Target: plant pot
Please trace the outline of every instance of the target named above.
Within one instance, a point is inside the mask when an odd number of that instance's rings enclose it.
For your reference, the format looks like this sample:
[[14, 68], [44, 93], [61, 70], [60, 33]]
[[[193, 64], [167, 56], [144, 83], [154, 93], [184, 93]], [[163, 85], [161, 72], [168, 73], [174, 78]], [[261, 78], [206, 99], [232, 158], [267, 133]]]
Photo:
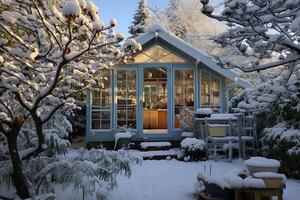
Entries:
[[130, 143], [130, 138], [120, 138], [118, 141], [117, 145], [118, 149], [124, 148], [128, 148]]
[[228, 199], [233, 199], [233, 190], [226, 188], [222, 189], [221, 187], [216, 184], [212, 183], [208, 183], [204, 181], [204, 184], [206, 192], [211, 196], [209, 197], [225, 199], [230, 200]]

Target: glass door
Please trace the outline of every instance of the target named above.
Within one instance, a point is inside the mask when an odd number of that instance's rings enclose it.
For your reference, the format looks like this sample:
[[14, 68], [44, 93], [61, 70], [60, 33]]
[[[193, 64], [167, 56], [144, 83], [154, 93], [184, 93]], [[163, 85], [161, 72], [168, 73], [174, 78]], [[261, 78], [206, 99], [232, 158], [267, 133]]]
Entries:
[[161, 67], [148, 67], [144, 68], [143, 75], [143, 134], [161, 134], [168, 133], [168, 72], [167, 68]]

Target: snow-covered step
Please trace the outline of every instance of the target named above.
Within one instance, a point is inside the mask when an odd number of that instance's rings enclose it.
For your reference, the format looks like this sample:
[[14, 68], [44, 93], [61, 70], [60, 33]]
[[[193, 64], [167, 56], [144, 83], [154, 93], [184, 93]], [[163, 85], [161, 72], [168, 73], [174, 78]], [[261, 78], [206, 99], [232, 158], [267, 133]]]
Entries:
[[146, 150], [153, 149], [151, 150], [156, 149], [167, 149], [171, 147], [173, 145], [169, 142], [142, 142], [140, 143], [141, 149]]
[[180, 153], [180, 149], [178, 148], [173, 148], [175, 149], [163, 150], [149, 151], [145, 151], [131, 150], [132, 155], [136, 156], [141, 157], [145, 160], [158, 160], [172, 158], [176, 158], [179, 153]]

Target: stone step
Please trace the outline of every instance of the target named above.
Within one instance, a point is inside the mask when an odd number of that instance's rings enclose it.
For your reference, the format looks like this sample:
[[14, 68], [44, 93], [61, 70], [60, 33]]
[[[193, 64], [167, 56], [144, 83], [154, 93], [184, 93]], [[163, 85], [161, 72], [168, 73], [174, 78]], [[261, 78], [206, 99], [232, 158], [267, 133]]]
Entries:
[[157, 150], [157, 151], [162, 150], [167, 150], [171, 148], [172, 146], [173, 145], [169, 142], [141, 142], [140, 145], [141, 149], [145, 151], [149, 151], [150, 150], [154, 151]]
[[164, 150], [147, 151], [131, 150], [132, 154], [143, 158], [143, 160], [157, 160], [168, 159], [177, 158], [177, 154], [180, 153], [180, 149], [178, 148], [172, 148], [174, 149]]

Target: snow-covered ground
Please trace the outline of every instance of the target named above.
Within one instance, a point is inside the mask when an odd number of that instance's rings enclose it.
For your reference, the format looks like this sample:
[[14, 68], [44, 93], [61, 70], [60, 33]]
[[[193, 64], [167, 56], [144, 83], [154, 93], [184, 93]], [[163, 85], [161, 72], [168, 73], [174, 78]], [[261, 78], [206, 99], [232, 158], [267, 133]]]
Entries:
[[[179, 161], [173, 159], [171, 160], [149, 160], [143, 161], [141, 165], [133, 165], [132, 167], [133, 175], [129, 178], [119, 175], [117, 179], [118, 181], [118, 187], [111, 191], [108, 197], [108, 200], [181, 200], [196, 200], [195, 189], [196, 178], [199, 171], [203, 171], [205, 165], [206, 171], [209, 171], [211, 164], [212, 168], [212, 174], [217, 176], [222, 175], [227, 171], [241, 168], [243, 162], [236, 160], [231, 163], [220, 161], [216, 162], [212, 161], [187, 162]], [[284, 200], [298, 200], [300, 195], [300, 180], [287, 179], [287, 186], [284, 192]], [[71, 187], [64, 190], [57, 186], [56, 191], [58, 195], [58, 199], [71, 200], [82, 200], [82, 192], [75, 194]], [[88, 200], [96, 200], [96, 196], [85, 198]], [[2, 190], [0, 186], [0, 194], [8, 194]]]
[[[226, 173], [227, 170], [241, 167], [241, 161], [234, 161], [231, 165], [231, 163], [221, 161], [217, 162], [212, 161], [200, 162], [184, 162], [173, 159], [171, 160], [159, 160], [161, 161], [151, 160], [143, 161], [142, 166], [133, 166], [133, 174], [129, 179], [121, 176], [118, 177], [118, 187], [114, 190], [110, 192], [108, 199], [111, 200], [154, 200], [152, 199], [161, 200], [185, 200], [198, 199], [195, 195], [195, 186], [197, 174], [199, 171], [204, 169], [205, 164], [208, 171], [210, 165], [212, 165], [212, 174], [219, 175]], [[284, 200], [298, 200], [300, 195], [300, 181], [288, 179], [287, 182], [287, 187], [284, 191]]]

